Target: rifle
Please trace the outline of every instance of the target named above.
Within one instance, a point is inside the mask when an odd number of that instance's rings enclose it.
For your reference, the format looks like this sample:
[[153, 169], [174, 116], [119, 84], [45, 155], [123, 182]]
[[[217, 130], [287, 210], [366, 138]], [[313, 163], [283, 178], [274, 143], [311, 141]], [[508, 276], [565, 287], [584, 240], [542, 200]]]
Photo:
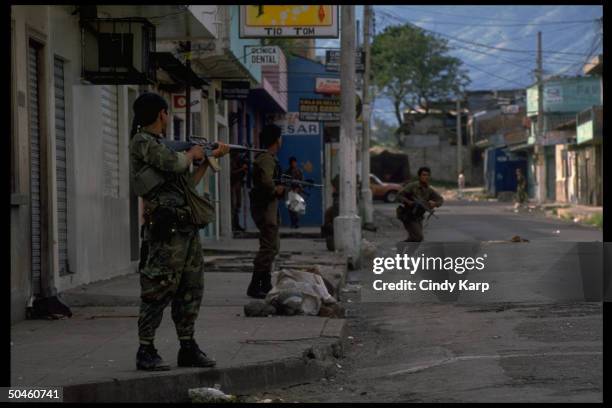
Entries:
[[[165, 139], [160, 139], [160, 143], [164, 144], [167, 147], [176, 152], [188, 151], [194, 146], [198, 145], [203, 147], [204, 154], [214, 172], [218, 172], [220, 168], [213, 155], [213, 151], [219, 147], [218, 142], [210, 142], [204, 138], [199, 138], [188, 141], [177, 141]], [[232, 144], [228, 144], [230, 151], [253, 152], [265, 152], [265, 149], [259, 149], [246, 146]]]
[[415, 203], [413, 208], [411, 212], [412, 212], [412, 214], [416, 216], [418, 209], [421, 209], [429, 214], [426, 220], [427, 222], [433, 215], [433, 217], [438, 218], [435, 214], [435, 210], [429, 207], [428, 203], [425, 202], [419, 198], [415, 196], [413, 196], [409, 199]]
[[280, 176], [280, 179], [275, 179], [274, 181], [278, 184], [289, 186], [296, 184], [305, 187], [323, 187], [323, 185], [310, 182], [293, 179], [289, 176], [285, 174], [284, 174]]

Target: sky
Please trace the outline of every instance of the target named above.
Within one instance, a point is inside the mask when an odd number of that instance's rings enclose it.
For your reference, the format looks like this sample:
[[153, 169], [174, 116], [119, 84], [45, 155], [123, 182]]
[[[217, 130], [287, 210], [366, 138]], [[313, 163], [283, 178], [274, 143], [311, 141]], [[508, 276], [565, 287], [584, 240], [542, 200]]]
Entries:
[[[381, 33], [388, 25], [397, 25], [408, 22], [440, 34], [449, 41], [448, 45], [454, 48], [448, 53], [463, 60], [472, 82], [467, 90], [521, 89], [533, 84], [536, 64], [537, 31], [542, 31], [543, 67], [545, 76], [559, 74], [572, 76], [580, 73], [588, 55], [602, 54], [601, 32], [598, 23], [594, 21], [603, 15], [603, 6], [446, 6], [390, 5], [386, 6], [374, 6], [375, 22], [375, 33]], [[390, 102], [379, 96], [374, 103], [374, 115], [392, 124], [397, 124]], [[317, 40], [317, 47], [339, 47], [339, 39], [327, 40]], [[363, 6], [356, 6], [356, 18], [361, 21], [363, 14]], [[325, 49], [319, 48], [316, 54], [324, 54]], [[497, 50], [488, 47], [502, 48], [506, 50]]]

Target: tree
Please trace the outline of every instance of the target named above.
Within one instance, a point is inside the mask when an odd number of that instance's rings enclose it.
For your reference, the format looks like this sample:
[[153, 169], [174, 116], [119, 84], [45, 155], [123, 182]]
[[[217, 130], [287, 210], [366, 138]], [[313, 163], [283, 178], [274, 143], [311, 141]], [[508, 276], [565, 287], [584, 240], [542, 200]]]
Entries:
[[372, 145], [393, 145], [395, 137], [394, 137], [397, 127], [377, 117], [373, 117], [373, 125], [371, 131], [371, 137]]
[[[374, 37], [372, 47], [372, 69], [374, 77], [374, 84], [378, 92], [391, 99], [399, 128], [402, 129], [404, 124], [402, 112], [407, 108], [422, 107], [427, 115], [432, 102], [453, 98], [460, 94], [469, 83], [469, 79], [460, 59], [447, 55], [449, 48], [445, 39], [434, 36], [415, 26], [408, 24], [401, 26], [389, 26], [381, 33]], [[403, 146], [401, 132], [395, 132], [398, 145]]]

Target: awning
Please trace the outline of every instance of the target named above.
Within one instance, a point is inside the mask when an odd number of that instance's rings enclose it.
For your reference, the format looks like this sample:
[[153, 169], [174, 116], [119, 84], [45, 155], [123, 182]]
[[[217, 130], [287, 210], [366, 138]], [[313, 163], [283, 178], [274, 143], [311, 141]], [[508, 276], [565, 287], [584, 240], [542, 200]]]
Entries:
[[157, 67], [167, 72], [172, 80], [177, 84], [184, 85], [190, 83], [192, 87], [201, 88], [204, 86], [211, 85], [209, 81], [198, 76], [193, 70], [188, 68], [180, 61], [169, 52], [154, 52], [152, 56], [153, 63], [157, 65]]
[[508, 150], [512, 152], [519, 151], [525, 151], [534, 149], [534, 145], [532, 144], [526, 143], [522, 143], [524, 144], [520, 144], [508, 147]]

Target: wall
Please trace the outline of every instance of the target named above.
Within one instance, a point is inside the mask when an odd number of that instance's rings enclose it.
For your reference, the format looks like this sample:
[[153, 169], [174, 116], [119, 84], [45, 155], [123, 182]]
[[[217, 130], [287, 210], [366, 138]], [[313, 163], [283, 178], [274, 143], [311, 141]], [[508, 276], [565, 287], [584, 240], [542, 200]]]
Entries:
[[[83, 84], [80, 78], [81, 46], [77, 15], [71, 15], [75, 6], [14, 6], [12, 14], [15, 24], [13, 81], [16, 95], [27, 92], [28, 85], [26, 63], [27, 39], [31, 32], [45, 44], [42, 61], [41, 96], [42, 101], [41, 112], [44, 127], [41, 133], [41, 142], [49, 160], [40, 171], [47, 186], [44, 198], [47, 202], [47, 216], [42, 221], [48, 225], [40, 239], [49, 249], [42, 259], [43, 267], [48, 268], [53, 288], [60, 292], [81, 284], [108, 278], [133, 271], [135, 266], [130, 259], [129, 184], [128, 141], [129, 137], [127, 86], [119, 86], [119, 197], [113, 198], [104, 196], [104, 177], [101, 99], [101, 87]], [[27, 98], [26, 104], [17, 108], [13, 137], [17, 150], [15, 174], [18, 192], [28, 195], [28, 204], [11, 208], [11, 286], [12, 321], [23, 319], [25, 303], [30, 295], [30, 235], [29, 176], [30, 166]], [[68, 232], [68, 260], [72, 274], [59, 276], [57, 217], [55, 166], [55, 110], [53, 66], [55, 55], [64, 60], [66, 111]]]
[[[418, 148], [410, 148], [405, 150], [408, 157], [411, 177], [416, 179], [416, 173], [419, 167], [426, 166], [432, 170], [431, 177], [433, 181], [457, 182], [457, 147], [446, 143], [442, 143], [437, 146]], [[472, 183], [467, 177], [471, 172], [471, 158], [470, 149], [466, 146], [462, 146], [462, 161], [467, 183]]]

